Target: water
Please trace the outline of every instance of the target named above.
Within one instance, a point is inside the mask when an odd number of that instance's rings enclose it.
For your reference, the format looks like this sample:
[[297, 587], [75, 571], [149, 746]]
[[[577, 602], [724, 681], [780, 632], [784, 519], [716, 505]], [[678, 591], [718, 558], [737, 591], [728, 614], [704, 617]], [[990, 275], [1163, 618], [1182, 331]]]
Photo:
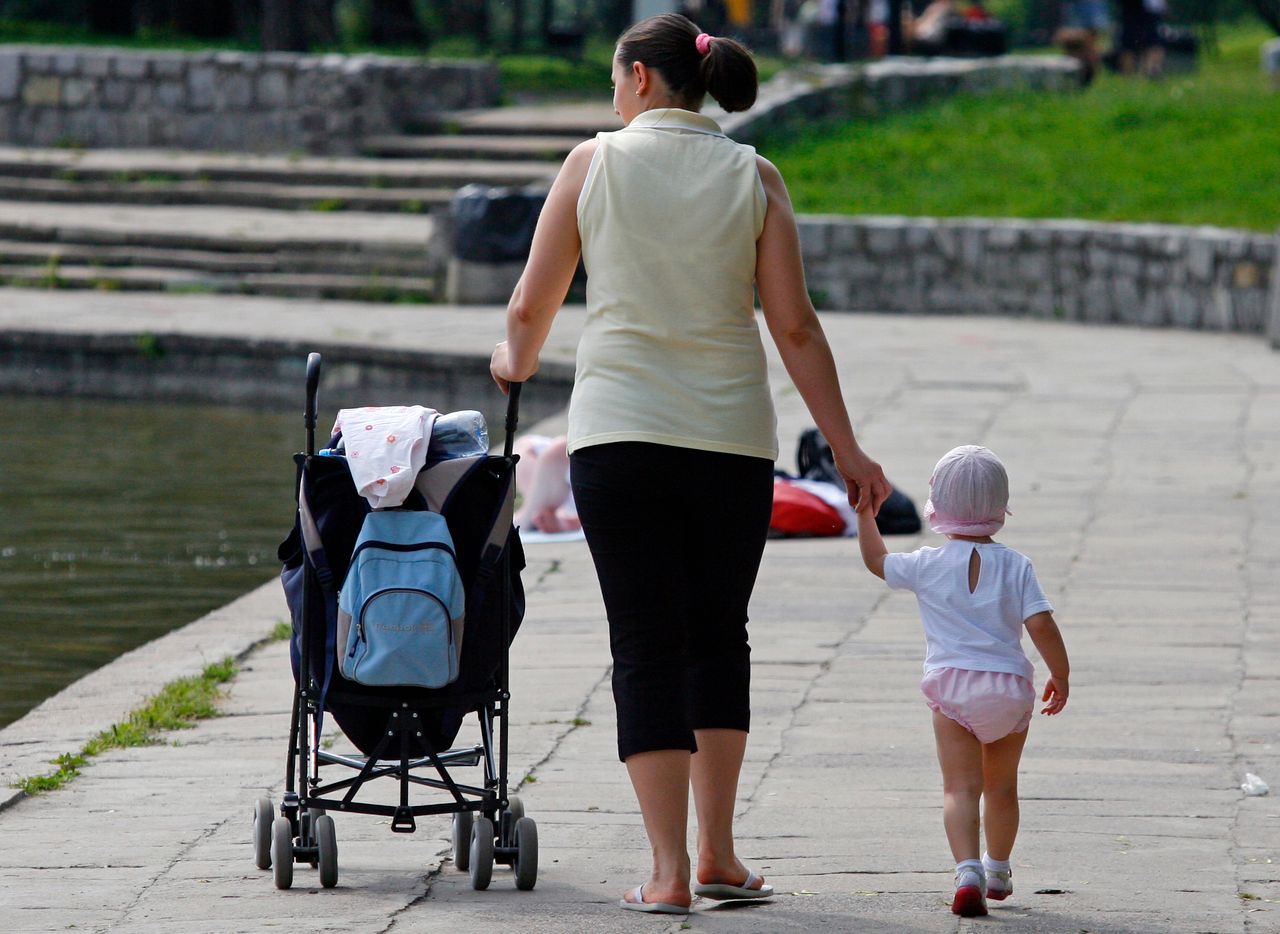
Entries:
[[0, 440], [0, 641], [0, 727], [12, 722], [44, 698], [123, 653], [232, 600], [279, 573], [274, 549], [292, 525], [294, 468], [291, 457], [305, 442], [301, 415], [269, 414], [227, 407], [143, 404], [89, 400], [0, 397], [7, 419]]

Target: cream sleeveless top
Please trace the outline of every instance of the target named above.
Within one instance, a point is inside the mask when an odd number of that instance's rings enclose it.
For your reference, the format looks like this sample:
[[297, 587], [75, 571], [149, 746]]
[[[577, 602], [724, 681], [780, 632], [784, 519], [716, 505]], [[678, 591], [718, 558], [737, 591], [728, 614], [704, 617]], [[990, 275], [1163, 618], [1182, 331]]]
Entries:
[[569, 412], [569, 450], [618, 441], [639, 441], [777, 459], [776, 421], [767, 378], [766, 360], [754, 310], [755, 245], [764, 223], [766, 200], [753, 148], [729, 140], [712, 119], [683, 109], [657, 109], [642, 113], [622, 130], [602, 133], [576, 207], [587, 278], [587, 319], [577, 353], [576, 375]]

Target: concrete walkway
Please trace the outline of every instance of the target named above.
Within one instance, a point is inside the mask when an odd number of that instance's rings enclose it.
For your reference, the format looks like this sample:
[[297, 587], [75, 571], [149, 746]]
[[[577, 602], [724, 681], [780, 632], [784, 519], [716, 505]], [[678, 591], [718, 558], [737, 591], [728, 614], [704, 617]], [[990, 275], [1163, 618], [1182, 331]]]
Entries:
[[[919, 504], [935, 459], [954, 444], [979, 440], [999, 452], [1011, 472], [1013, 515], [1001, 540], [1030, 554], [1056, 607], [1074, 664], [1072, 700], [1064, 716], [1036, 721], [1023, 764], [1023, 831], [1014, 857], [1017, 894], [984, 920], [960, 921], [945, 910], [950, 864], [940, 820], [940, 784], [918, 680], [922, 644], [913, 601], [860, 570], [854, 541], [771, 541], [753, 605], [754, 723], [739, 801], [740, 854], [780, 891], [771, 904], [697, 906], [687, 918], [653, 918], [618, 911], [616, 898], [645, 877], [649, 861], [642, 826], [614, 748], [606, 632], [589, 557], [581, 543], [529, 547], [529, 613], [514, 652], [513, 775], [540, 830], [542, 866], [536, 890], [518, 893], [502, 869], [487, 892], [474, 892], [447, 859], [448, 822], [424, 820], [416, 836], [398, 836], [374, 819], [338, 814], [340, 886], [324, 892], [301, 866], [292, 891], [279, 893], [251, 861], [250, 820], [254, 798], [281, 790], [290, 682], [282, 643], [250, 650], [226, 697], [225, 716], [171, 737], [172, 744], [101, 755], [65, 790], [0, 810], [0, 925], [5, 931], [252, 932], [274, 929], [357, 932], [620, 931], [835, 931], [1256, 932], [1280, 930], [1280, 808], [1275, 797], [1244, 798], [1237, 786], [1249, 770], [1280, 786], [1280, 497], [1280, 358], [1256, 338], [978, 318], [922, 318], [832, 314], [824, 317], [862, 442]], [[229, 328], [251, 337], [295, 336], [302, 314], [316, 340], [333, 341], [376, 323], [410, 346], [439, 349], [438, 320], [467, 352], [484, 352], [500, 333], [501, 310], [376, 307], [355, 318], [355, 306], [177, 297], [146, 305], [130, 296], [17, 293], [0, 313], [0, 329], [32, 324], [87, 331]], [[285, 615], [275, 584], [88, 677], [0, 734], [5, 775], [38, 773], [41, 761], [73, 748], [167, 680], [249, 647]], [[774, 359], [784, 467], [807, 415]], [[565, 310], [549, 345], [560, 357], [571, 353], [581, 309]], [[889, 541], [903, 551], [937, 539], [926, 535]]]

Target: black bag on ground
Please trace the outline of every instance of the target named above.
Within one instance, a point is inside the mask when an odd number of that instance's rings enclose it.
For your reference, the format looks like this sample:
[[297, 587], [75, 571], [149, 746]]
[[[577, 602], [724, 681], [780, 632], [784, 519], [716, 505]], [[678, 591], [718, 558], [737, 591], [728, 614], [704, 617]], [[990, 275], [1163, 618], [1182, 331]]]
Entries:
[[[845, 490], [845, 483], [834, 463], [834, 456], [829, 444], [817, 428], [809, 428], [801, 432], [796, 451], [797, 473], [801, 478], [832, 483]], [[914, 502], [894, 486], [889, 496], [882, 504], [876, 518], [877, 527], [883, 535], [914, 534], [922, 530], [922, 521]]]

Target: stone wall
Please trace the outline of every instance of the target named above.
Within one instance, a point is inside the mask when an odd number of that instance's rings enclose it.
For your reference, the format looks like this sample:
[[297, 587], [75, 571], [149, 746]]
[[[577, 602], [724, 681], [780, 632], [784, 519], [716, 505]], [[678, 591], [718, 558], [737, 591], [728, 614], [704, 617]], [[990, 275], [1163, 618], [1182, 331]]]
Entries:
[[1083, 222], [879, 217], [805, 216], [799, 222], [809, 288], [820, 308], [918, 313], [1023, 315], [1059, 319], [1263, 333], [1268, 330], [1268, 295], [1277, 261], [1276, 237], [1215, 228]]
[[298, 150], [340, 153], [353, 152], [363, 136], [396, 132], [427, 121], [439, 110], [493, 105], [500, 91], [496, 66], [488, 63], [440, 63], [375, 56], [268, 54], [229, 52], [134, 52], [108, 49], [10, 46], [0, 49], [0, 142], [21, 145], [74, 145], [90, 147], [172, 147], [257, 152]]
[[[407, 398], [427, 398], [442, 411], [475, 407], [489, 413], [504, 412], [506, 403], [488, 373], [487, 357], [386, 348], [369, 345], [211, 337], [181, 334], [91, 334], [71, 332], [9, 330], [0, 332], [0, 391], [40, 396], [104, 398], [241, 405], [274, 411], [301, 411], [307, 353], [320, 350], [326, 359], [321, 401], [327, 412], [344, 406], [401, 404]], [[540, 370], [538, 391], [522, 397], [521, 421], [527, 425], [556, 414], [567, 406], [573, 380], [573, 365], [549, 360]], [[497, 422], [490, 425], [493, 438], [502, 438]]]

